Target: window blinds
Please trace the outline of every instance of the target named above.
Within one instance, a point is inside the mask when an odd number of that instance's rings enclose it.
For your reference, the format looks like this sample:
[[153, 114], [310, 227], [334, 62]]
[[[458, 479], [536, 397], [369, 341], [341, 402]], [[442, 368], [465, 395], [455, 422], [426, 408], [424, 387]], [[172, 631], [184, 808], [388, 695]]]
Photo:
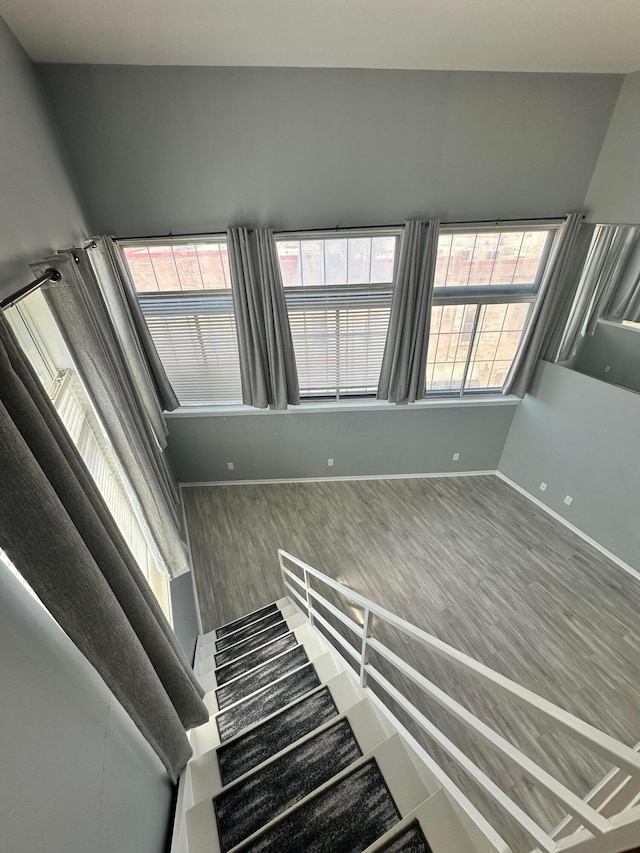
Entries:
[[140, 303], [157, 351], [181, 405], [195, 405], [239, 403], [242, 398], [236, 327], [231, 294], [227, 292], [211, 292], [206, 295], [184, 293], [164, 296], [140, 295]]
[[298, 372], [301, 396], [340, 396], [371, 394], [376, 392], [390, 315], [391, 287], [373, 285], [364, 287], [329, 287], [299, 290], [287, 289], [286, 298]]
[[49, 392], [53, 403], [70, 437], [76, 446], [107, 506], [142, 572], [151, 586], [165, 614], [170, 619], [167, 575], [159, 571], [137, 515], [132, 505], [108, 444], [80, 381], [72, 370], [64, 370], [57, 375]]

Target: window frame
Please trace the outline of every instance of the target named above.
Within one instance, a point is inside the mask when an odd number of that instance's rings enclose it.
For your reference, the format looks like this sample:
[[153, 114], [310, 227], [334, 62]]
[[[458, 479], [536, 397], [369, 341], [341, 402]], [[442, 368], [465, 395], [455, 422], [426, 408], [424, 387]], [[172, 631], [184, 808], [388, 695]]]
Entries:
[[449, 398], [493, 395], [502, 394], [502, 386], [482, 388], [465, 388], [474, 350], [482, 306], [493, 304], [503, 305], [528, 303], [530, 307], [523, 327], [523, 333], [529, 321], [554, 241], [562, 220], [542, 220], [530, 222], [524, 220], [503, 224], [499, 222], [483, 223], [466, 223], [462, 225], [445, 225], [440, 228], [439, 235], [491, 232], [547, 231], [548, 235], [540, 259], [535, 280], [528, 285], [486, 285], [476, 286], [462, 285], [434, 287], [432, 306], [472, 305], [476, 307], [460, 389], [431, 389], [426, 391], [426, 398]]
[[[126, 543], [136, 564], [171, 625], [173, 621], [169, 576], [126, 473], [121, 465], [70, 354], [63, 341], [54, 317], [40, 292], [34, 292], [6, 312], [9, 322], [19, 343], [32, 366], [71, 440], [76, 447], [101, 495], [115, 524]], [[92, 444], [91, 453], [94, 462], [100, 461], [108, 472], [118, 493], [119, 517], [95, 476], [91, 460], [85, 457], [61, 410], [70, 399], [75, 411], [76, 422], [85, 436], [85, 444]], [[136, 535], [145, 541], [146, 555], [133, 547], [131, 528], [138, 527]], [[122, 512], [131, 516], [126, 525], [121, 527]]]
[[[177, 246], [210, 244], [215, 245], [227, 244], [227, 234], [222, 232], [218, 234], [157, 237], [145, 239], [120, 239], [116, 241], [118, 245], [123, 251], [123, 256], [133, 283], [136, 296], [145, 320], [174, 316], [190, 317], [223, 316], [232, 318], [235, 329], [235, 317], [230, 280], [228, 287], [179, 290], [137, 291], [125, 250], [131, 248], [145, 248], [153, 246]], [[181, 408], [187, 410], [204, 406], [218, 407], [242, 405], [242, 390], [240, 382], [237, 330], [235, 330], [236, 349], [238, 356], [238, 396], [233, 399], [208, 400], [183, 402], [177, 393]]]
[[[397, 269], [402, 231], [402, 226], [374, 226], [366, 227], [290, 231], [274, 232], [275, 242], [313, 241], [335, 239], [347, 239], [392, 237], [396, 240], [393, 263], [393, 268], [390, 281], [364, 284], [338, 284], [284, 286], [287, 311], [313, 310], [313, 306], [305, 307], [316, 297], [318, 301], [317, 310], [329, 309], [337, 311], [355, 307], [359, 296], [372, 295], [369, 304], [362, 300], [363, 307], [390, 307], [393, 295], [393, 283]], [[335, 393], [319, 394], [301, 394], [301, 401], [313, 403], [348, 400], [371, 399], [376, 397], [376, 392], [342, 392], [338, 386]]]

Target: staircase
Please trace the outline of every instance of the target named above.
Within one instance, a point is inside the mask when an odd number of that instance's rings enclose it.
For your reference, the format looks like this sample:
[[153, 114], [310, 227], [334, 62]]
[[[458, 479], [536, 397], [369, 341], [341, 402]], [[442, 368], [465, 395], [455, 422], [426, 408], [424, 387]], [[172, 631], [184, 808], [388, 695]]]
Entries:
[[[396, 853], [505, 853], [511, 849], [403, 725], [370, 681], [414, 719], [508, 814], [527, 835], [537, 851], [574, 850], [583, 853], [618, 853], [639, 845], [640, 837], [640, 759], [634, 751], [379, 607], [291, 555], [279, 551], [283, 581], [288, 596], [198, 638], [195, 668], [204, 690], [211, 720], [191, 733], [194, 754], [180, 782], [171, 853], [371, 853], [384, 850]], [[553, 724], [617, 763], [616, 768], [582, 801], [373, 637], [374, 619], [386, 621], [471, 673], [517, 698], [547, 724]], [[383, 673], [368, 662], [371, 650], [491, 743], [528, 778], [566, 806], [569, 816], [552, 834], [536, 824], [405, 697]], [[364, 624], [360, 624], [316, 589], [321, 583], [361, 609]]]

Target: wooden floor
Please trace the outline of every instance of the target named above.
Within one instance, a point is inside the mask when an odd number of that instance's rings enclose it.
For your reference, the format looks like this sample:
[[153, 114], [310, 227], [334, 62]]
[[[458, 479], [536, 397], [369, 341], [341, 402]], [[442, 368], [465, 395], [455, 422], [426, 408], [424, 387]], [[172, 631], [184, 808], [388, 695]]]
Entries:
[[[275, 550], [280, 546], [377, 602], [633, 746], [640, 736], [640, 583], [496, 477], [479, 477], [185, 487], [183, 493], [197, 588], [205, 632], [283, 595]], [[458, 673], [448, 671], [426, 653], [389, 632], [379, 635], [421, 670], [583, 796], [608, 768], [561, 736], [541, 731], [528, 715]], [[564, 813], [477, 739], [467, 733], [438, 707], [417, 696], [409, 685], [407, 692], [458, 745], [468, 751], [514, 800], [550, 829]], [[421, 738], [487, 816], [493, 819], [517, 851], [535, 846], [511, 831], [499, 812], [478, 795], [471, 782], [448, 763], [435, 746]]]

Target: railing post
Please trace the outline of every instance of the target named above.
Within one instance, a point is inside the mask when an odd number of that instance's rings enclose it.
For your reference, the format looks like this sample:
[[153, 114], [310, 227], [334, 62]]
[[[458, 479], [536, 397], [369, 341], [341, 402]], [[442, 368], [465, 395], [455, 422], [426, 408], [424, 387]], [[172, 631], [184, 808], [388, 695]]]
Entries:
[[369, 652], [368, 645], [368, 639], [371, 635], [371, 631], [373, 619], [373, 615], [368, 608], [364, 608], [364, 613], [363, 630], [361, 650], [360, 684], [362, 688], [366, 688], [367, 676], [365, 669], [368, 662], [368, 656]]
[[305, 595], [307, 606], [308, 618], [311, 626], [315, 628], [313, 616], [313, 607], [312, 598], [309, 594], [309, 590], [310, 586], [308, 573], [306, 569], [303, 569], [303, 575], [305, 587]]

